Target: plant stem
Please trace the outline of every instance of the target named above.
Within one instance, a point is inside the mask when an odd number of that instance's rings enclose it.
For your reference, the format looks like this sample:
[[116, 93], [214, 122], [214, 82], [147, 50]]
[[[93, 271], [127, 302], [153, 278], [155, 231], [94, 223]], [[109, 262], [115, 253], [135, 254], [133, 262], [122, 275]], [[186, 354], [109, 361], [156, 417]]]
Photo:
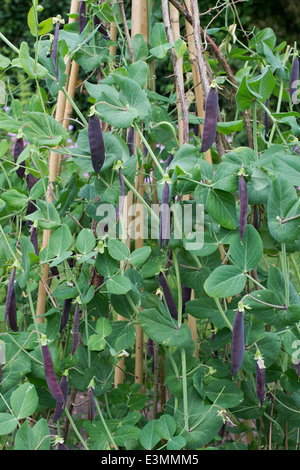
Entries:
[[[182, 371], [182, 379], [183, 401], [185, 430], [188, 431], [189, 428], [188, 419], [189, 418], [188, 411], [187, 383], [186, 357], [185, 347], [180, 348], [181, 353]], [[182, 293], [180, 275], [179, 267], [178, 263], [176, 250], [174, 250], [172, 254], [173, 254], [173, 262], [175, 269], [177, 283], [178, 299], [178, 328], [180, 328], [182, 323]]]
[[255, 160], [257, 163], [258, 159], [258, 150], [257, 131], [257, 103], [258, 102], [254, 101], [253, 110], [253, 138], [254, 150]]
[[181, 285], [180, 274], [177, 256], [176, 250], [172, 251], [173, 263], [175, 270], [177, 286], [178, 304], [177, 309], [178, 307], [178, 328], [180, 328], [182, 323], [182, 290]]
[[151, 147], [145, 138], [143, 134], [135, 122], [134, 126], [134, 130], [135, 129], [142, 141], [146, 147], [150, 155], [156, 166], [159, 170], [163, 178], [167, 175], [166, 174], [155, 155]]
[[222, 307], [218, 298], [214, 297], [215, 302], [220, 313], [225, 322], [232, 332], [233, 327], [226, 316], [225, 312], [223, 311]]
[[186, 355], [185, 350], [182, 346], [181, 350], [182, 368], [182, 378], [183, 398], [184, 418], [184, 424], [185, 422], [184, 428], [187, 432], [189, 429], [189, 424], [188, 417], [189, 419], [188, 411], [188, 407], [187, 386], [187, 381], [186, 360]]
[[155, 221], [158, 225], [159, 223], [159, 218], [157, 215], [145, 201], [141, 195], [139, 193], [131, 184], [125, 176], [123, 175], [124, 182], [140, 202], [143, 204], [150, 215]]
[[72, 107], [77, 114], [78, 116], [85, 125], [86, 127], [88, 126], [88, 122], [85, 118], [76, 104], [69, 94], [67, 90], [63, 87], [62, 90], [66, 98], [70, 103]]
[[19, 262], [9, 243], [7, 239], [6, 235], [1, 225], [0, 226], [0, 230], [6, 245], [7, 245], [8, 248], [14, 260], [14, 262], [18, 264]]
[[289, 277], [288, 270], [287, 261], [286, 244], [284, 243], [281, 244], [282, 251], [281, 255], [282, 269], [284, 275], [285, 289], [285, 297], [286, 307], [290, 306], [289, 305]]
[[97, 399], [95, 399], [95, 404], [101, 420], [103, 425], [110, 440], [115, 449], [115, 450], [119, 450], [118, 447], [115, 442], [108, 428], [104, 418], [101, 410]]
[[29, 303], [30, 309], [32, 316], [33, 321], [34, 323], [35, 329], [37, 332], [39, 331], [38, 326], [37, 320], [34, 307], [33, 304], [32, 295], [31, 297], [30, 285], [28, 281], [27, 283], [27, 292]]
[[83, 446], [85, 450], [89, 450], [89, 449], [86, 443], [82, 437], [75, 424], [67, 407], [66, 406], [64, 410], [73, 429], [75, 433], [79, 439]]

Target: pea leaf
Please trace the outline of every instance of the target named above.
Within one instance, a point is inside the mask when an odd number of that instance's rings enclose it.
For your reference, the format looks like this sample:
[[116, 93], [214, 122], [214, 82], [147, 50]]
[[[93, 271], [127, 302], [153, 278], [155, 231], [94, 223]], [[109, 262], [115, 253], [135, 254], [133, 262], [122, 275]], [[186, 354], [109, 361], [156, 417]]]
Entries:
[[29, 48], [27, 42], [22, 42], [20, 47], [19, 60], [22, 67], [27, 74], [31, 79], [42, 79], [46, 77], [48, 73], [48, 70], [40, 64], [38, 63], [36, 64], [33, 58], [30, 57], [29, 52]]
[[131, 284], [130, 280], [126, 277], [121, 275], [116, 275], [114, 276], [108, 280], [107, 284], [107, 288], [109, 292], [113, 294], [122, 295], [126, 294], [130, 289], [131, 291]]
[[215, 221], [223, 227], [230, 229], [236, 229], [238, 226], [238, 221], [237, 217], [235, 201], [234, 197], [231, 193], [221, 190], [215, 189], [217, 190], [210, 190], [207, 199], [207, 211]]
[[225, 297], [230, 297], [238, 294], [244, 289], [246, 282], [246, 277], [242, 271], [238, 268], [234, 266], [230, 265], [223, 265], [217, 267], [209, 276], [206, 280], [204, 284], [204, 288], [207, 294], [212, 297], [216, 297], [220, 298]]
[[259, 263], [263, 253], [263, 244], [259, 234], [255, 228], [251, 225], [246, 225], [245, 232], [243, 237], [243, 241], [241, 244], [239, 233], [233, 234], [230, 240], [230, 255], [234, 263], [238, 265], [243, 272], [249, 271], [255, 268]]
[[161, 23], [155, 23], [155, 24], [152, 30], [151, 38], [151, 42], [152, 48], [150, 49], [150, 53], [155, 57], [159, 59], [163, 59], [167, 54], [168, 50], [171, 49], [172, 45], [168, 42], [165, 30], [164, 23], [159, 22]]
[[139, 323], [144, 332], [154, 341], [165, 346], [170, 346], [183, 347], [189, 345], [191, 341], [191, 336], [189, 328], [184, 323], [179, 329], [170, 316], [168, 317], [164, 316], [157, 310], [153, 308], [143, 310], [139, 317]]
[[278, 174], [272, 183], [267, 205], [268, 217], [268, 225], [271, 235], [279, 242], [291, 242], [299, 237], [299, 219], [295, 219], [284, 221], [285, 220], [299, 215], [300, 214], [298, 197], [295, 189], [285, 175]]

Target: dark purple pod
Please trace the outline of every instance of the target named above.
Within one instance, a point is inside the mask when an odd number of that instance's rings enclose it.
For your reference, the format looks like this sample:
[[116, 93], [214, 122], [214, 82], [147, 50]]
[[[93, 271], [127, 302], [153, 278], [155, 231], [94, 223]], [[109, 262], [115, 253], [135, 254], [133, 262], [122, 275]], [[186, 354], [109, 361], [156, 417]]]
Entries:
[[64, 374], [62, 377], [59, 385], [63, 395], [64, 399], [64, 403], [57, 401], [56, 404], [55, 411], [54, 409], [53, 422], [55, 423], [60, 419], [63, 413], [68, 393], [68, 384], [69, 386], [67, 375]]
[[162, 193], [162, 203], [160, 209], [160, 247], [161, 249], [165, 243], [166, 248], [171, 237], [170, 236], [171, 222], [169, 202], [170, 192], [168, 183], [165, 181], [164, 187]]
[[240, 368], [243, 360], [244, 348], [244, 312], [239, 310], [236, 313], [234, 320], [232, 334], [231, 362], [231, 368], [232, 376], [236, 374]]
[[63, 329], [65, 328], [67, 324], [69, 319], [69, 315], [71, 310], [72, 302], [73, 299], [65, 299], [63, 305], [62, 315], [61, 320], [60, 328], [59, 332], [62, 333]]
[[89, 409], [90, 421], [93, 421], [95, 412], [95, 402], [94, 391], [93, 387], [90, 387], [89, 392]]
[[166, 172], [168, 168], [172, 161], [174, 157], [174, 155], [172, 154], [170, 154], [167, 159], [166, 164]]
[[205, 115], [203, 129], [202, 140], [200, 152], [205, 152], [210, 149], [214, 142], [216, 137], [217, 129], [218, 107], [218, 97], [217, 88], [211, 87], [209, 91], [206, 99], [205, 108]]
[[134, 152], [134, 128], [131, 126], [128, 131], [127, 138], [127, 144], [129, 151], [130, 156], [132, 156]]
[[[29, 194], [32, 188], [37, 182], [40, 179], [38, 178], [37, 178], [30, 173], [28, 173], [26, 180], [28, 190]], [[31, 214], [37, 210], [34, 200], [29, 200], [28, 203], [26, 211], [26, 216]], [[27, 219], [26, 224], [26, 225], [29, 230], [32, 225], [32, 221], [28, 220]]]
[[65, 403], [65, 399], [63, 395], [62, 391], [60, 387], [55, 373], [51, 354], [47, 343], [43, 342], [41, 347], [42, 351], [43, 362], [45, 374], [46, 379], [49, 390], [52, 396], [56, 401], [61, 403]]
[[295, 368], [298, 378], [300, 378], [300, 361], [297, 363], [295, 363]]
[[163, 272], [160, 272], [158, 277], [159, 283], [159, 285], [163, 290], [164, 295], [170, 315], [176, 320], [178, 320], [178, 310], [175, 302], [168, 284]]
[[58, 450], [69, 450], [69, 448], [63, 443], [58, 443], [57, 451]]
[[36, 227], [32, 227], [30, 235], [30, 240], [34, 247], [35, 253], [38, 257], [39, 255], [38, 242], [37, 231]]
[[108, 32], [97, 15], [94, 15], [93, 22], [95, 27], [99, 26], [98, 31], [102, 34], [104, 39], [109, 40], [110, 38], [110, 36]]
[[84, 29], [86, 25], [86, 3], [83, 1], [81, 1], [79, 6], [78, 17], [78, 21], [79, 29], [80, 35]]
[[103, 165], [105, 158], [105, 147], [103, 137], [101, 124], [100, 120], [96, 114], [94, 114], [89, 117], [88, 126], [88, 136], [90, 147], [91, 159], [93, 167], [95, 172], [98, 173]]
[[297, 144], [293, 146], [292, 151], [296, 153], [298, 156], [299, 154], [299, 145], [297, 142]]
[[6, 299], [4, 316], [6, 327], [8, 323], [10, 325], [9, 326], [14, 332], [18, 332], [17, 317], [16, 299], [15, 296], [14, 284], [15, 278], [16, 268], [14, 267], [11, 274], [8, 286], [7, 296]]
[[59, 21], [57, 21], [55, 29], [53, 42], [51, 54], [54, 65], [55, 70], [56, 74], [56, 80], [59, 81], [58, 67], [57, 62], [57, 50], [59, 31], [60, 25]]
[[96, 291], [99, 287], [103, 284], [104, 280], [104, 277], [101, 275], [95, 270], [94, 270], [91, 278], [90, 285], [92, 285]]
[[76, 351], [78, 345], [79, 339], [79, 305], [80, 304], [76, 303], [74, 316], [73, 331], [73, 342], [72, 346], [71, 355], [73, 356]]
[[299, 61], [298, 57], [294, 57], [294, 58], [291, 71], [290, 82], [290, 94], [293, 105], [299, 103], [298, 96], [297, 98], [297, 93], [299, 77]]
[[58, 279], [60, 278], [59, 274], [59, 270], [58, 270], [57, 266], [52, 266], [51, 268], [50, 266], [50, 271], [53, 277], [56, 277]]
[[147, 354], [149, 357], [153, 357], [153, 340], [150, 338], [148, 338], [147, 343]]
[[257, 397], [261, 406], [262, 406], [265, 396], [265, 379], [266, 381], [265, 374], [265, 369], [264, 365], [259, 362], [261, 361], [257, 361], [256, 364], [256, 391]]
[[185, 310], [186, 303], [191, 299], [191, 295], [192, 289], [183, 285], [182, 286], [182, 314], [184, 314]]
[[[23, 138], [21, 137], [19, 138], [17, 138], [15, 143], [13, 153], [14, 151], [14, 161], [16, 165], [18, 158], [25, 148]], [[23, 162], [21, 166], [16, 170], [16, 173], [20, 179], [23, 179], [25, 172], [25, 166]]]
[[28, 191], [30, 192], [32, 188], [39, 180], [40, 179], [36, 177], [30, 173], [28, 173], [26, 180]]
[[260, 216], [259, 205], [256, 204], [254, 207], [254, 214], [253, 221], [253, 225], [257, 231], [258, 229], [259, 231], [260, 223]]
[[243, 175], [239, 175], [239, 192], [240, 206], [239, 225], [240, 239], [242, 240], [245, 230], [247, 221], [248, 207], [248, 198], [247, 187], [245, 179]]

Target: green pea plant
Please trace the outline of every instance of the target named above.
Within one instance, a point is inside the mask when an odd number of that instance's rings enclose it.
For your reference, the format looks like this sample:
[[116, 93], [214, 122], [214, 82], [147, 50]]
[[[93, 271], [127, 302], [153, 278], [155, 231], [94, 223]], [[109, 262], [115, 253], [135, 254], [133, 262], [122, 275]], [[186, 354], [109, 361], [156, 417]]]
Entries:
[[[0, 30], [0, 41], [11, 50], [10, 58], [0, 54], [0, 310], [0, 445], [2, 450], [153, 450], [157, 451], [200, 450], [295, 450], [299, 449], [300, 409], [300, 296], [299, 248], [300, 244], [300, 183], [298, 85], [299, 66], [297, 44], [278, 43], [272, 27], [246, 32], [237, 28], [237, 14], [228, 1], [223, 27], [198, 29], [195, 1], [147, 1], [148, 38], [142, 32], [130, 35], [135, 2], [120, 2], [87, 0], [79, 3], [79, 13], [57, 12], [56, 18], [43, 18], [43, 5], [33, 0], [27, 16], [33, 43], [12, 44]], [[193, 26], [198, 70], [206, 102], [203, 115], [196, 109], [196, 83], [191, 79], [194, 63], [185, 24]], [[12, 78], [19, 69], [33, 92], [24, 101], [18, 95], [19, 86]], [[180, 18], [180, 38], [170, 36], [169, 7], [175, 8]], [[74, 94], [68, 86], [74, 64], [78, 72]], [[184, 83], [179, 82], [178, 67], [182, 64]], [[72, 112], [58, 114], [61, 103]], [[184, 138], [178, 132], [183, 122]]]

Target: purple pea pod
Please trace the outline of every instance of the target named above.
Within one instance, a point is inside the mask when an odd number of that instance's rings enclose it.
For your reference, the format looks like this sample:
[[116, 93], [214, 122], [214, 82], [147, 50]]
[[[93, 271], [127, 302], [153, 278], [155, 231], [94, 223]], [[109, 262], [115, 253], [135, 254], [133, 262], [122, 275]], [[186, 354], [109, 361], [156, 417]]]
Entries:
[[49, 390], [52, 396], [56, 401], [61, 403], [65, 403], [65, 399], [63, 395], [62, 391], [59, 385], [54, 369], [52, 358], [47, 342], [46, 336], [42, 335], [41, 347], [42, 351], [43, 362], [45, 374], [46, 379]]
[[298, 98], [297, 97], [297, 93], [299, 77], [299, 60], [297, 56], [295, 56], [293, 60], [290, 79], [290, 93], [291, 99], [293, 104], [298, 104], [299, 102]]
[[171, 163], [174, 157], [174, 155], [172, 154], [170, 154], [167, 159], [166, 164], [166, 172]]
[[68, 384], [69, 386], [68, 379], [66, 372], [62, 377], [59, 385], [62, 392], [64, 398], [64, 402], [57, 401], [53, 417], [53, 422], [56, 423], [61, 417], [63, 413], [68, 393]]
[[109, 40], [110, 38], [110, 36], [108, 32], [101, 22], [101, 21], [97, 15], [94, 15], [93, 21], [94, 25], [94, 27], [98, 27], [99, 25], [98, 31], [102, 34], [104, 39]]
[[95, 410], [95, 402], [94, 391], [93, 387], [90, 387], [89, 392], [89, 407], [90, 421], [92, 422], [94, 418]]
[[79, 339], [79, 305], [80, 304], [76, 303], [74, 316], [73, 331], [73, 341], [71, 353], [71, 356], [73, 356], [76, 351], [78, 345]]
[[53, 277], [56, 277], [58, 279], [60, 278], [59, 274], [59, 270], [58, 270], [57, 266], [52, 266], [51, 268], [50, 266], [50, 271]]
[[[40, 179], [38, 178], [37, 178], [30, 173], [28, 173], [26, 180], [28, 190], [29, 194], [32, 188], [37, 182]], [[37, 210], [35, 203], [35, 201], [29, 199], [26, 212], [26, 216], [31, 214]], [[26, 224], [26, 225], [29, 230], [32, 225], [32, 221], [28, 220], [27, 219]]]
[[260, 406], [262, 406], [265, 396], [265, 379], [266, 381], [265, 373], [265, 369], [264, 362], [260, 356], [257, 360], [256, 365], [256, 392], [258, 400], [259, 400]]
[[[25, 147], [24, 144], [23, 138], [22, 137], [18, 137], [20, 138], [17, 138], [15, 143], [13, 152], [14, 154], [14, 163], [16, 164], [18, 159], [20, 155], [23, 151]], [[20, 179], [23, 179], [25, 172], [25, 166], [23, 163], [16, 171], [16, 173]]]
[[256, 204], [254, 207], [254, 212], [253, 225], [257, 231], [258, 229], [259, 231], [260, 223], [260, 216], [259, 205]]
[[16, 268], [14, 267], [11, 274], [8, 286], [7, 296], [6, 299], [4, 316], [6, 327], [9, 323], [9, 327], [13, 330], [11, 331], [17, 332], [18, 330], [17, 319], [17, 313], [15, 293], [14, 286], [15, 276], [16, 272]]
[[231, 360], [231, 368], [232, 376], [236, 374], [240, 368], [243, 360], [244, 348], [244, 309], [240, 303], [234, 319], [232, 334]]
[[158, 278], [159, 282], [159, 286], [163, 289], [164, 296], [167, 304], [168, 309], [172, 318], [176, 320], [178, 320], [178, 310], [175, 302], [166, 279], [163, 272], [160, 272]]
[[37, 235], [37, 231], [36, 227], [32, 227], [31, 230], [30, 236], [30, 240], [34, 247], [35, 253], [38, 257], [39, 256], [38, 241]]
[[298, 378], [300, 378], [300, 361], [296, 363], [295, 364], [295, 368]]
[[147, 354], [149, 357], [153, 357], [153, 340], [149, 337], [147, 341]]
[[63, 308], [61, 320], [60, 328], [59, 332], [62, 333], [67, 324], [69, 319], [69, 315], [71, 310], [72, 302], [73, 299], [65, 299], [63, 304]]
[[164, 187], [162, 193], [162, 201], [160, 213], [160, 247], [161, 249], [165, 243], [166, 248], [170, 239], [170, 227], [171, 223], [170, 212], [169, 202], [170, 192], [168, 183], [165, 180]]
[[54, 35], [53, 44], [51, 54], [55, 70], [57, 83], [59, 81], [59, 77], [57, 61], [57, 49], [59, 32], [60, 26], [60, 22], [58, 21], [57, 20]]
[[242, 240], [245, 230], [247, 221], [248, 205], [248, 198], [247, 187], [245, 179], [242, 173], [239, 177], [239, 193], [240, 205], [239, 226], [240, 238], [242, 242]]
[[186, 303], [191, 300], [191, 295], [192, 289], [183, 285], [182, 286], [182, 314], [184, 314], [185, 310]]
[[134, 128], [131, 126], [128, 131], [127, 138], [127, 144], [129, 151], [130, 156], [132, 156], [134, 152]]
[[105, 158], [105, 147], [103, 137], [101, 124], [100, 120], [96, 114], [92, 114], [89, 118], [88, 125], [88, 137], [90, 146], [90, 150], [92, 165], [95, 172], [98, 173], [103, 165]]
[[86, 25], [86, 3], [83, 1], [81, 1], [79, 6], [78, 17], [78, 21], [79, 29], [80, 35], [84, 29]]
[[58, 450], [69, 450], [69, 448], [63, 443], [58, 443], [57, 451]]
[[206, 100], [205, 107], [205, 115], [204, 120], [202, 140], [200, 152], [205, 152], [210, 149], [214, 142], [216, 137], [217, 129], [218, 107], [218, 95], [216, 87], [210, 87]]

